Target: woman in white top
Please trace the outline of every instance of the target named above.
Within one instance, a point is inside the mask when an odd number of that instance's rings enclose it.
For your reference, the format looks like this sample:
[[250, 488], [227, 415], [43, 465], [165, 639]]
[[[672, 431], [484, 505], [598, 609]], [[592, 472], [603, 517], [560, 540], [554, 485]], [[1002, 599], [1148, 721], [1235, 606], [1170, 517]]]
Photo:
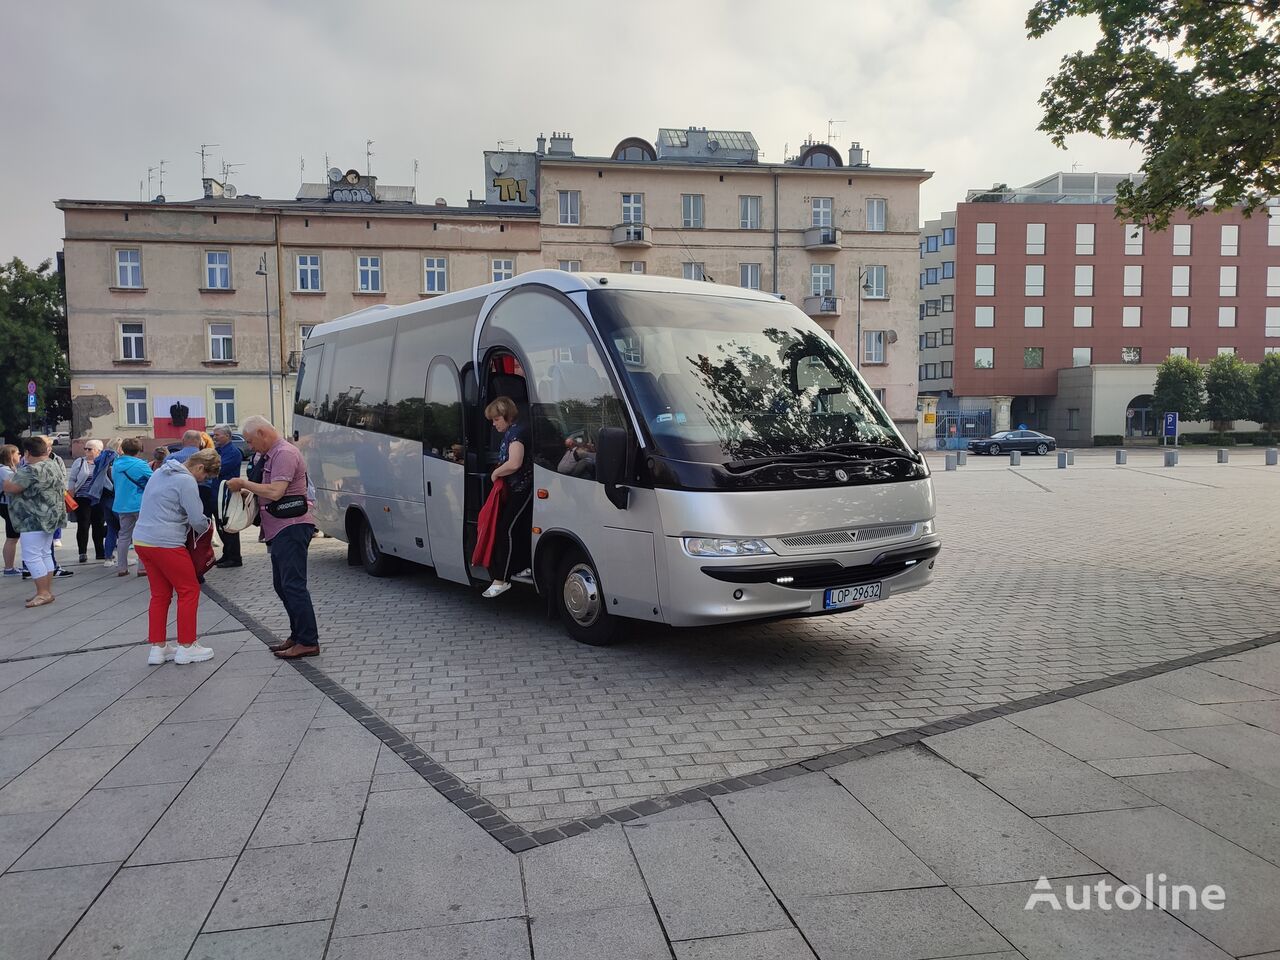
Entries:
[[17, 446], [7, 444], [0, 446], [0, 517], [3, 521], [4, 531], [3, 558], [3, 577], [20, 577], [20, 571], [15, 568], [16, 550], [19, 540], [19, 536], [9, 516], [7, 497], [3, 490], [3, 483], [12, 476], [18, 465], [19, 453]]

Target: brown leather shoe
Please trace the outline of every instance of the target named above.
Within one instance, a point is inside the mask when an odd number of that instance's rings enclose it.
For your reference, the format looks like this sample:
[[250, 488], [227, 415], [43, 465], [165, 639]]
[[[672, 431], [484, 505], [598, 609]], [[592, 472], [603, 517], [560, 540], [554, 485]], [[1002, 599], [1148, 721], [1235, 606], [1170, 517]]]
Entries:
[[275, 657], [283, 659], [292, 659], [306, 657], [317, 656], [321, 653], [318, 645], [311, 646], [295, 643], [286, 649], [275, 652]]
[[268, 645], [268, 649], [274, 653], [282, 651], [294, 646], [296, 642], [292, 636], [286, 640], [279, 643]]

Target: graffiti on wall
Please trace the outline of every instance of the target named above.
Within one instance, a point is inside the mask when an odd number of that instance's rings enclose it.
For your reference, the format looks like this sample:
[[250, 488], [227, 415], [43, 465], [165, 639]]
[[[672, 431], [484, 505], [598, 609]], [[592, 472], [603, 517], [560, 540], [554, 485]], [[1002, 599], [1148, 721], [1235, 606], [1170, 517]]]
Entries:
[[504, 204], [524, 206], [537, 206], [538, 159], [536, 154], [516, 151], [485, 151], [485, 164], [486, 202], [490, 204]]
[[517, 201], [521, 203], [528, 203], [528, 182], [525, 178], [517, 180], [512, 177], [493, 178], [492, 186], [498, 189], [500, 202], [506, 202]]

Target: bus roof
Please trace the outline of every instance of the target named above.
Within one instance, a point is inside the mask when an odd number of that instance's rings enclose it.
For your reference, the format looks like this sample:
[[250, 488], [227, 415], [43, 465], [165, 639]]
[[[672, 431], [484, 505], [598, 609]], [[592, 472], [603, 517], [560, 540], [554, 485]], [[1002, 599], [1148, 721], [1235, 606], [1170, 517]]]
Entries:
[[568, 295], [598, 289], [616, 289], [634, 291], [689, 294], [771, 302], [777, 302], [778, 298], [771, 294], [730, 285], [629, 273], [569, 272], [552, 269], [541, 269], [522, 274], [510, 279], [471, 288], [399, 306], [379, 304], [316, 325], [309, 340], [375, 322], [411, 315], [443, 305], [486, 297], [491, 294], [523, 286], [538, 285], [550, 287]]

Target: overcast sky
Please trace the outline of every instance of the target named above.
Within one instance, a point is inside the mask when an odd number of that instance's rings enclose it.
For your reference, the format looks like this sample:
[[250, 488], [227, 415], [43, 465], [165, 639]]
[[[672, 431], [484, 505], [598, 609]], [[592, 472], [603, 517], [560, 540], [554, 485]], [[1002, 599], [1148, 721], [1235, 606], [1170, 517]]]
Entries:
[[967, 189], [999, 182], [1020, 185], [1061, 169], [1129, 171], [1141, 161], [1130, 145], [1081, 137], [1060, 152], [1038, 131], [1038, 96], [1064, 53], [1094, 45], [1096, 25], [1074, 20], [1040, 41], [1026, 40], [1023, 22], [1031, 0], [662, 0], [623, 4], [608, 0], [335, 2], [52, 0], [8, 5], [0, 45], [0, 80], [6, 97], [0, 155], [6, 171], [0, 227], [0, 260], [50, 258], [61, 245], [62, 217], [52, 204], [58, 198], [137, 199], [148, 168], [167, 160], [163, 191], [172, 200], [200, 195], [199, 143], [211, 143], [210, 173], [224, 160], [242, 164], [231, 178], [241, 191], [272, 198], [295, 196], [303, 157], [308, 181], [321, 180], [324, 165], [365, 168], [365, 139], [374, 139], [372, 171], [387, 184], [411, 184], [416, 157], [420, 200], [442, 196], [455, 204], [483, 191], [482, 151], [504, 141], [531, 150], [539, 132], [570, 131], [578, 154], [605, 154], [627, 135], [653, 139], [660, 125], [752, 130], [767, 161], [779, 161], [810, 135], [825, 140], [832, 118], [842, 155], [854, 139], [870, 150], [872, 165], [922, 167], [935, 172], [921, 190], [922, 220], [954, 206]]

